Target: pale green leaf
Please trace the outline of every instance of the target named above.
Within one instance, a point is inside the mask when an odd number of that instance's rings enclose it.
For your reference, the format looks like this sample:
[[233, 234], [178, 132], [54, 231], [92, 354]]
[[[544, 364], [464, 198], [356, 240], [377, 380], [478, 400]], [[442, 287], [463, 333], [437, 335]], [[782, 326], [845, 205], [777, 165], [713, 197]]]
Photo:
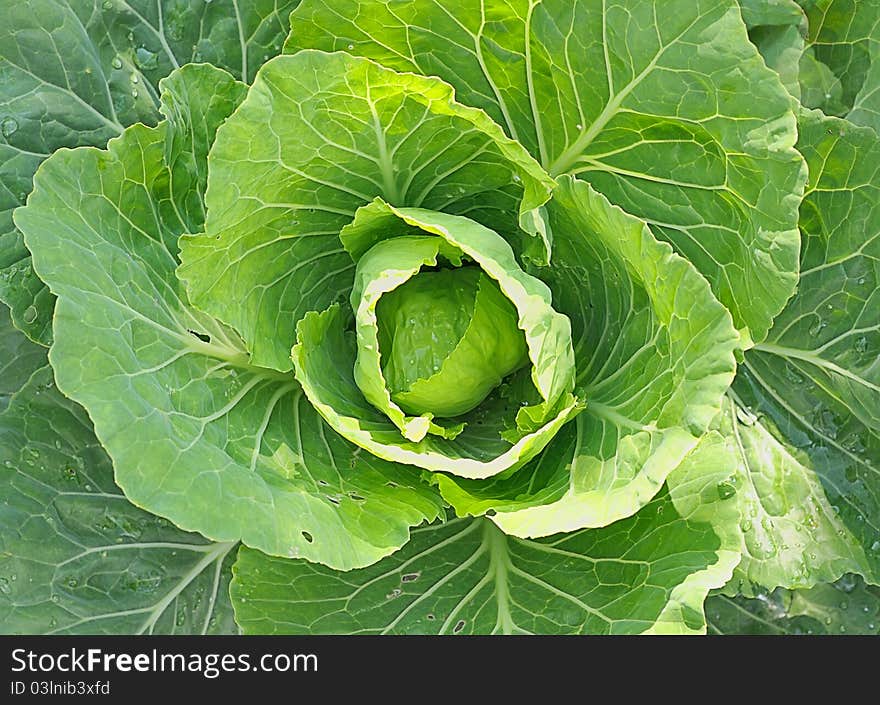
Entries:
[[[438, 516], [439, 501], [412, 473], [364, 454], [327, 429], [304, 397], [292, 375], [250, 366], [239, 339], [223, 325], [189, 305], [175, 273], [178, 236], [199, 225], [207, 148], [217, 127], [235, 107], [244, 87], [218, 68], [202, 65], [185, 67], [166, 84], [170, 118], [154, 128], [134, 125], [102, 151], [91, 148], [58, 151], [37, 171], [35, 192], [15, 217], [34, 256], [34, 267], [58, 297], [54, 321], [55, 341], [49, 355], [61, 390], [87, 408], [101, 442], [113, 460], [118, 484], [137, 505], [220, 542], [240, 540], [272, 553], [301, 556], [345, 568], [371, 563], [406, 542], [409, 527]], [[185, 117], [184, 105], [202, 110], [199, 123]]]
[[469, 217], [517, 243], [523, 238], [519, 225], [538, 233], [535, 210], [548, 199], [552, 181], [518, 144], [508, 139], [482, 112], [455, 103], [451, 88], [439, 80], [399, 73], [347, 55], [307, 51], [294, 56], [280, 56], [263, 66], [242, 106], [219, 132], [212, 154], [207, 200], [209, 211], [204, 234], [184, 239], [181, 274], [193, 303], [232, 326], [243, 336], [254, 363], [283, 371], [291, 369], [290, 350], [295, 340], [295, 324], [304, 314], [347, 299], [353, 282], [354, 263], [339, 241], [338, 232], [354, 218], [356, 210], [379, 196], [394, 206], [421, 207]]
[[[731, 498], [737, 509], [736, 517], [716, 516], [710, 519], [717, 531], [733, 538], [743, 556], [725, 592], [751, 595], [765, 587], [808, 588], [822, 582], [831, 581], [852, 570], [868, 571], [865, 553], [830, 505], [819, 478], [813, 469], [809, 454], [779, 439], [779, 433], [769, 420], [757, 417], [746, 409], [735, 393], [731, 391], [716, 426], [718, 433], [705, 437], [695, 451], [684, 462], [681, 472], [691, 474], [707, 473], [709, 468], [719, 468], [714, 473], [718, 494]], [[670, 479], [674, 500], [680, 473]]]
[[497, 509], [494, 519], [506, 532], [522, 536], [539, 536], [606, 524], [634, 513], [657, 493], [666, 479], [702, 436], [716, 415], [735, 368], [733, 352], [739, 342], [728, 312], [715, 300], [704, 278], [666, 243], [657, 242], [644, 223], [614, 207], [587, 184], [563, 176], [546, 211], [554, 236], [554, 260], [552, 266], [536, 270], [554, 292], [554, 307], [571, 320], [577, 376], [575, 394], [586, 401], [586, 408], [549, 448], [550, 458], [539, 458], [510, 477], [485, 485], [441, 477], [436, 478], [444, 496], [461, 514]]
[[738, 4], [729, 0], [622, 1], [608, 0], [510, 0], [499, 4], [475, 0], [437, 0], [393, 4], [363, 0], [304, 0], [291, 16], [291, 32], [284, 49], [288, 53], [310, 48], [347, 51], [402, 71], [438, 76], [454, 86], [459, 101], [484, 110], [520, 143], [553, 175], [573, 174], [589, 182], [614, 203], [647, 221], [657, 236], [668, 240], [709, 280], [717, 298], [731, 310], [736, 324], [758, 342], [795, 289], [798, 251], [797, 210], [805, 177], [802, 160], [794, 149], [796, 133], [792, 99], [749, 41]]

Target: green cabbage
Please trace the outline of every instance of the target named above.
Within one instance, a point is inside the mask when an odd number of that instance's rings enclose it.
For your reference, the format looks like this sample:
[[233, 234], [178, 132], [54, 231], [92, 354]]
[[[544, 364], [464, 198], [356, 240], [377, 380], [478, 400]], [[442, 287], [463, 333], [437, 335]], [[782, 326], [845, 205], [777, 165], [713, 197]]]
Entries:
[[[819, 623], [870, 633], [880, 574], [880, 256], [879, 23], [872, 2], [772, 0], [414, 0], [311, 0], [265, 3], [0, 1], [0, 155], [0, 315], [0, 624], [8, 632], [120, 633], [666, 633], [823, 631]], [[829, 608], [842, 590], [870, 614], [856, 621]]]

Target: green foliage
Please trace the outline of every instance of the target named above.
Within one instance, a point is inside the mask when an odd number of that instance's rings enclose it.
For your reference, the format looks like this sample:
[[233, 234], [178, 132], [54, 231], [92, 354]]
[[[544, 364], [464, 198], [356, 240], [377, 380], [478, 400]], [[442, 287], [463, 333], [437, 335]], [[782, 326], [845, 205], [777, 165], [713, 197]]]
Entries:
[[876, 3], [851, 0], [412, 0], [258, 0], [251, 2], [0, 0], [0, 437], [0, 623], [6, 633], [425, 633], [430, 634], [877, 633], [880, 556], [880, 21]]

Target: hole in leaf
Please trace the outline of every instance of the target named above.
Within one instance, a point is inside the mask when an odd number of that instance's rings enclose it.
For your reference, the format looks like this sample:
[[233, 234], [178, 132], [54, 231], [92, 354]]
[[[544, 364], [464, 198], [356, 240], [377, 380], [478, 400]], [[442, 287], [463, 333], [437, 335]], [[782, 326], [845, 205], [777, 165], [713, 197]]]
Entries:
[[420, 572], [416, 572], [405, 574], [401, 576], [401, 582], [405, 583], [412, 582], [416, 581], [420, 576]]
[[192, 330], [188, 330], [188, 332], [201, 341], [205, 343], [210, 343], [211, 339], [209, 335]]
[[306, 531], [302, 531], [301, 534], [305, 540], [309, 543], [311, 543], [314, 541], [313, 537], [310, 533]]
[[462, 631], [466, 624], [466, 620], [459, 620], [455, 625], [453, 628], [453, 633], [459, 633]]

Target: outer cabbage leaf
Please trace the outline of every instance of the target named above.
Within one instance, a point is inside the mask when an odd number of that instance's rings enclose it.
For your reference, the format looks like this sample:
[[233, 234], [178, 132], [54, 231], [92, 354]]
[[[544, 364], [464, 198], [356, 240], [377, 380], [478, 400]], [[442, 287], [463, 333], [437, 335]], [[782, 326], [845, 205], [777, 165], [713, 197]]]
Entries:
[[837, 579], [845, 572], [859, 573], [873, 583], [880, 578], [880, 360], [880, 156], [880, 142], [874, 132], [816, 112], [803, 112], [799, 145], [810, 166], [810, 182], [800, 215], [804, 242], [801, 284], [797, 295], [778, 318], [767, 340], [746, 353], [720, 424], [731, 457], [730, 474], [722, 491], [738, 495], [744, 556], [729, 590], [750, 594], [756, 586], [802, 588]]
[[58, 297], [54, 321], [55, 341], [49, 355], [60, 390], [84, 406], [95, 423], [96, 434], [113, 460], [118, 484], [137, 505], [220, 542], [242, 540], [269, 552], [301, 556], [343, 568], [369, 564], [405, 543], [409, 526], [437, 517], [440, 502], [410, 474], [370, 456], [359, 458], [355, 448], [325, 428], [291, 376], [250, 366], [241, 343], [231, 331], [189, 305], [175, 274], [179, 234], [201, 227], [206, 154], [217, 127], [235, 107], [246, 88], [219, 69], [204, 65], [183, 67], [164, 83], [164, 108], [170, 118], [153, 128], [135, 124], [103, 151], [90, 148], [57, 151], [38, 171], [29, 204], [14, 216], [33, 254], [35, 269]]
[[291, 15], [291, 31], [284, 52], [305, 49], [342, 50], [372, 59], [397, 70], [438, 76], [455, 86], [459, 101], [483, 109], [534, 155], [552, 175], [575, 174], [629, 212], [646, 220], [657, 236], [670, 241], [709, 280], [718, 299], [728, 307], [738, 328], [747, 328], [752, 339], [761, 340], [795, 288], [798, 256], [797, 209], [805, 178], [803, 163], [794, 147], [796, 136], [793, 102], [750, 43], [736, 2], [726, 1], [511, 0], [500, 4], [479, 0], [419, 0], [407, 3], [385, 3], [372, 0], [305, 0]]
[[34, 370], [46, 364], [46, 353], [45, 349], [31, 342], [21, 333], [13, 327], [9, 311], [4, 307], [0, 305], [0, 413], [7, 407], [11, 395], [19, 390], [27, 381]]
[[177, 0], [0, 0], [0, 134], [0, 299], [12, 308], [15, 325], [44, 346], [50, 343], [54, 298], [32, 270], [29, 253], [12, 221], [12, 210], [25, 202], [37, 166], [56, 149], [84, 145], [104, 146], [108, 139], [121, 133], [125, 126], [138, 122], [155, 125], [159, 118], [159, 80], [186, 62], [207, 61], [236, 73], [248, 82], [259, 64], [278, 52], [288, 27], [287, 16], [299, 0], [271, 0], [181, 3]]
[[724, 505], [714, 493], [702, 493], [698, 488], [689, 514], [679, 515], [665, 492], [634, 516], [601, 529], [585, 530], [535, 541], [508, 537], [487, 519], [458, 519], [413, 530], [413, 540], [397, 553], [368, 568], [343, 574], [304, 562], [274, 558], [243, 548], [235, 565], [231, 592], [238, 622], [246, 633], [297, 634], [415, 633], [420, 634], [487, 634], [560, 633], [567, 634], [704, 633], [703, 602], [709, 590], [727, 579], [739, 555], [726, 549], [703, 521], [702, 514]]
[[880, 631], [880, 588], [866, 584], [859, 576], [845, 575], [833, 584], [822, 584], [807, 590], [790, 590], [778, 589], [770, 593], [760, 593], [754, 598], [718, 596], [710, 597], [706, 604], [709, 634], [811, 635], [816, 634], [842, 635], [877, 635]]
[[872, 127], [880, 133], [880, 7], [877, 3], [854, 0], [799, 0], [807, 16], [809, 29], [806, 54], [802, 63], [802, 84], [804, 106], [810, 108], [820, 108], [827, 114], [846, 118], [856, 124]]
[[58, 392], [54, 385], [51, 370], [47, 365], [37, 371], [0, 417], [0, 487], [3, 498], [0, 526], [0, 631], [7, 634], [116, 634], [120, 633], [201, 634], [238, 633], [227, 593], [236, 544], [208, 542], [130, 504], [114, 484], [111, 462], [95, 437], [85, 411]]
[[499, 512], [492, 518], [504, 531], [520, 536], [541, 536], [588, 527], [602, 526], [635, 512], [659, 491], [664, 481], [695, 446], [714, 418], [735, 371], [734, 350], [739, 342], [728, 312], [713, 296], [704, 278], [666, 243], [658, 243], [644, 223], [614, 207], [585, 183], [563, 176], [546, 210], [554, 236], [554, 264], [536, 272], [554, 292], [554, 307], [571, 320], [577, 376], [575, 394], [586, 401], [586, 409], [559, 434], [543, 456], [512, 475], [484, 485], [442, 476], [435, 477], [443, 495], [461, 513]]
[[791, 95], [797, 99], [801, 99], [800, 67], [805, 47], [805, 37], [807, 33], [807, 24], [803, 9], [793, 0], [741, 0], [743, 18], [748, 27], [750, 40], [757, 47], [767, 66], [776, 72]]
[[220, 129], [211, 155], [205, 233], [183, 241], [181, 274], [193, 303], [235, 328], [245, 340], [253, 363], [283, 371], [291, 369], [290, 350], [295, 340], [295, 325], [307, 312], [325, 310], [331, 303], [349, 298], [355, 265], [338, 240], [339, 231], [354, 218], [356, 210], [379, 196], [394, 206], [410, 206], [464, 215], [519, 243], [524, 236], [519, 226], [540, 235], [536, 209], [548, 199], [552, 182], [528, 154], [480, 111], [455, 103], [452, 88], [438, 80], [398, 73], [349, 55], [307, 51], [277, 58], [263, 65], [241, 109]]

